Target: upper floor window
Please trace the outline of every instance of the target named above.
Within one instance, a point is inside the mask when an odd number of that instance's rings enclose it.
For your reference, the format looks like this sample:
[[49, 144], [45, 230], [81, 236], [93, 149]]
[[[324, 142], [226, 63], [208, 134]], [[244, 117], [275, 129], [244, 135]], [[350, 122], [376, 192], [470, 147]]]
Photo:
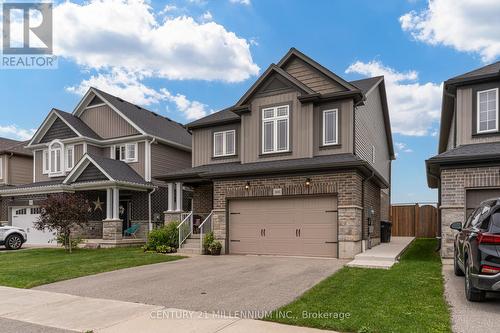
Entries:
[[334, 109], [330, 110], [323, 110], [323, 145], [333, 145], [338, 144], [338, 109]]
[[120, 160], [126, 162], [137, 162], [138, 159], [137, 154], [137, 143], [125, 143], [127, 144], [117, 145], [115, 149], [115, 159]]
[[66, 170], [69, 171], [74, 167], [74, 146], [70, 146], [66, 147]]
[[275, 107], [262, 109], [262, 153], [269, 153], [284, 152], [289, 150], [289, 105]]
[[477, 123], [478, 133], [481, 133], [494, 131], [498, 131], [498, 88], [487, 90], [477, 92], [477, 101], [478, 105], [477, 110], [478, 110], [477, 115]]
[[49, 174], [54, 175], [58, 175], [62, 173], [63, 171], [63, 161], [64, 163], [63, 154], [63, 144], [57, 141], [53, 141], [49, 146]]
[[235, 154], [235, 130], [227, 130], [229, 131], [214, 132], [213, 136], [214, 144], [214, 154], [213, 152], [214, 157], [226, 156], [230, 156]]

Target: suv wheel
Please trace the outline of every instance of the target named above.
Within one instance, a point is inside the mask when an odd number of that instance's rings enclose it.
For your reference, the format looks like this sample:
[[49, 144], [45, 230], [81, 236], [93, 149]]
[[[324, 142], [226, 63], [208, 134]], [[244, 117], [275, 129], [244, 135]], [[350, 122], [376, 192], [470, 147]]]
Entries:
[[15, 250], [20, 249], [23, 243], [23, 239], [21, 235], [17, 234], [12, 234], [7, 237], [5, 241], [5, 247], [9, 250]]
[[455, 276], [464, 276], [464, 273], [458, 264], [458, 253], [456, 249], [455, 248], [454, 255], [454, 272]]
[[470, 272], [470, 268], [468, 262], [465, 262], [464, 267], [465, 265], [465, 292], [466, 298], [468, 301], [475, 302], [480, 302], [484, 301], [485, 297], [485, 292], [478, 289], [473, 286], [471, 280]]

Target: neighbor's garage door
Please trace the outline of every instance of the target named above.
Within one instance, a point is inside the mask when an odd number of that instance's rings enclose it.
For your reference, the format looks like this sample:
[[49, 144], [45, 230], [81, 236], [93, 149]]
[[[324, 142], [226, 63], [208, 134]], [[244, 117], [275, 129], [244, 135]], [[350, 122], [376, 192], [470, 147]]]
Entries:
[[337, 257], [337, 199], [334, 195], [326, 197], [306, 197], [251, 199], [232, 200], [229, 204], [229, 252], [233, 254], [261, 254], [307, 256]]
[[482, 201], [493, 198], [500, 198], [500, 189], [493, 189], [487, 188], [489, 189], [471, 189], [466, 190], [466, 202], [467, 218], [472, 211], [478, 207]]
[[27, 240], [26, 244], [37, 245], [46, 245], [51, 243], [54, 238], [53, 234], [47, 231], [42, 231], [35, 229], [33, 224], [39, 216], [39, 212], [40, 208], [31, 206], [32, 207], [11, 207], [12, 225], [24, 229], [27, 233]]

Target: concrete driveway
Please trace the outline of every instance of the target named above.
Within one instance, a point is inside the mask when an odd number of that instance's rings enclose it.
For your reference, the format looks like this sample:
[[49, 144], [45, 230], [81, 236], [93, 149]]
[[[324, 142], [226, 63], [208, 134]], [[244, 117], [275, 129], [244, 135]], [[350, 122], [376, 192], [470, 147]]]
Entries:
[[[71, 294], [75, 295], [135, 302], [189, 310], [213, 312], [226, 315], [256, 317], [260, 316], [260, 312], [273, 310], [292, 301], [310, 288], [342, 267], [345, 261], [334, 259], [300, 258], [284, 257], [223, 255], [225, 256], [196, 256], [178, 261], [131, 268], [44, 285], [35, 289]], [[238, 314], [241, 310], [245, 314]]]
[[494, 333], [498, 332], [498, 323], [500, 323], [500, 294], [491, 293], [487, 294], [487, 301], [480, 303], [469, 302], [465, 299], [464, 284], [464, 278], [455, 276], [453, 272], [453, 265], [445, 264], [443, 267], [443, 273], [445, 280], [445, 292], [446, 298], [451, 308], [453, 332], [458, 333], [478, 332], [485, 333]]

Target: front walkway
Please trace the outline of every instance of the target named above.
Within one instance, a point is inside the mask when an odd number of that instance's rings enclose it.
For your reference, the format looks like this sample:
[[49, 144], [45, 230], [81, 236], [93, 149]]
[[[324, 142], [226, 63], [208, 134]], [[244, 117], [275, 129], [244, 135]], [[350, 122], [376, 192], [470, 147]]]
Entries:
[[346, 265], [350, 267], [389, 269], [399, 260], [399, 258], [404, 251], [411, 243], [416, 238], [412, 237], [391, 237], [391, 241], [388, 243], [383, 243], [355, 256], [355, 259]]
[[0, 323], [9, 323], [7, 327], [12, 327], [20, 331], [24, 331], [36, 329], [47, 332], [53, 329], [58, 332], [62, 330], [83, 332], [88, 331], [108, 333], [115, 332], [119, 333], [134, 332], [174, 332], [179, 333], [188, 332], [213, 333], [217, 332], [226, 333], [275, 332], [279, 333], [324, 332], [320, 330], [277, 324], [273, 323], [190, 311], [137, 303], [82, 297], [43, 291], [12, 288], [8, 287], [0, 287]]

